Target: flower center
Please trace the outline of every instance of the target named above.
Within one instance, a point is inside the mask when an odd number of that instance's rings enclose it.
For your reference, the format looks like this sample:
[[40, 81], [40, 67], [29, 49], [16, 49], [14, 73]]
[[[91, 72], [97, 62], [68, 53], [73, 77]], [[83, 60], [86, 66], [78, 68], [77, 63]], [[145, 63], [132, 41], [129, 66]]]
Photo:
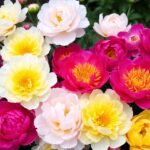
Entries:
[[136, 92], [147, 90], [150, 90], [150, 70], [139, 68], [132, 68], [130, 71], [125, 74], [124, 75], [123, 77], [125, 81], [125, 84], [131, 91]]
[[73, 68], [72, 72], [75, 77], [77, 80], [78, 81], [80, 82], [81, 80], [83, 83], [87, 83], [88, 84], [91, 80], [92, 77], [95, 77], [93, 78], [96, 83], [101, 79], [101, 75], [98, 69], [93, 65], [88, 63], [83, 63], [85, 64], [78, 64]]
[[67, 52], [67, 51], [62, 55], [61, 55], [59, 59], [62, 60], [63, 60], [69, 57], [72, 53], [71, 52]]
[[131, 42], [138, 42], [140, 39], [138, 35], [133, 35], [135, 36], [131, 36], [130, 39]]
[[112, 48], [108, 48], [105, 52], [105, 53], [110, 59], [115, 60], [117, 56], [116, 57], [116, 53], [114, 49]]

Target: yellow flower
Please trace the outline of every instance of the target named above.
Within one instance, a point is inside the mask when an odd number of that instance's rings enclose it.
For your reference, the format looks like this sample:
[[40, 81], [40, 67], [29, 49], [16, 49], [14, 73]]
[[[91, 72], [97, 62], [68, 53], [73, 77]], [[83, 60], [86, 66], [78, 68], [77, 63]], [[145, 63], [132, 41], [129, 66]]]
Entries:
[[4, 46], [1, 52], [1, 54], [4, 60], [6, 61], [11, 60], [12, 57], [15, 56], [27, 54], [37, 55], [35, 56], [41, 57], [47, 55], [50, 49], [50, 47], [49, 45], [44, 38], [40, 32], [36, 27], [32, 27], [28, 30], [23, 29], [25, 28], [18, 28], [14, 33], [4, 40]]
[[83, 126], [80, 137], [81, 142], [87, 145], [91, 143], [93, 150], [106, 150], [109, 148], [107, 147], [115, 148], [119, 147], [125, 143], [126, 139], [125, 140], [125, 135], [128, 131], [130, 129], [131, 123], [130, 119], [132, 118], [133, 114], [132, 110], [128, 105], [121, 102], [118, 95], [112, 90], [107, 90], [104, 94], [103, 92], [99, 90], [95, 90], [89, 95], [85, 95], [81, 96], [81, 100], [82, 116]]
[[21, 6], [19, 2], [17, 0], [14, 4], [9, 0], [5, 0], [4, 3], [5, 4], [0, 7], [0, 38], [1, 40], [3, 36], [4, 37], [11, 34], [11, 33], [15, 31], [16, 27], [16, 24], [25, 20], [27, 11], [28, 11], [27, 8], [21, 9]]
[[48, 97], [50, 93], [50, 87], [54, 85], [57, 81], [56, 75], [53, 73], [49, 73], [50, 70], [47, 61], [43, 58], [39, 58], [35, 56], [28, 54], [27, 55], [15, 57], [9, 62], [3, 65], [3, 66], [0, 70], [0, 95], [3, 97], [7, 98], [9, 102], [16, 103], [20, 103], [25, 107], [29, 109], [34, 109], [38, 107], [39, 103], [45, 101]]
[[150, 148], [150, 110], [146, 110], [137, 115], [133, 117], [132, 122], [132, 126], [130, 130], [129, 131], [126, 136], [127, 138], [127, 140], [130, 146], [131, 146], [130, 150], [149, 150]]

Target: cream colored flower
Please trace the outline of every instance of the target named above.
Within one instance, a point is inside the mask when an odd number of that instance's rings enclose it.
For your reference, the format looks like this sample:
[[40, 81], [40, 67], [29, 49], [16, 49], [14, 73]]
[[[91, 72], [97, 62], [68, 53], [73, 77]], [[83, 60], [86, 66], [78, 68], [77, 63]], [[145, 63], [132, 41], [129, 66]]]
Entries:
[[5, 0], [4, 3], [5, 4], [0, 7], [0, 39], [4, 39], [1, 37], [4, 37], [11, 34], [11, 33], [15, 31], [16, 27], [16, 24], [25, 20], [27, 11], [27, 8], [21, 9], [21, 6], [19, 2], [17, 0], [14, 4], [9, 0]]
[[49, 37], [50, 42], [55, 44], [58, 45], [67, 45], [74, 41], [77, 37], [79, 37], [83, 36], [85, 32], [84, 29], [85, 28], [88, 26], [89, 26], [89, 22], [87, 18], [86, 17], [86, 10], [85, 6], [79, 4], [79, 1], [75, 0], [50, 0], [49, 3], [44, 4], [38, 14], [39, 24], [38, 22], [38, 27], [45, 36]]
[[1, 96], [6, 98], [9, 102], [16, 103], [20, 103], [25, 107], [29, 109], [34, 109], [38, 107], [39, 103], [45, 101], [49, 97], [50, 93], [50, 87], [52, 87], [57, 81], [56, 75], [53, 73], [49, 73], [50, 71], [49, 66], [47, 62], [44, 58], [39, 58], [35, 56], [27, 54], [28, 55], [13, 57], [11, 61], [3, 65], [4, 66], [0, 68], [0, 94]]
[[119, 15], [115, 13], [108, 15], [103, 18], [103, 14], [100, 14], [99, 19], [99, 23], [94, 23], [94, 27], [93, 27], [96, 32], [102, 36], [106, 37], [114, 35], [115, 36], [121, 31], [128, 31], [130, 29], [130, 25], [128, 26], [127, 27], [128, 23], [128, 19], [126, 15], [127, 14], [121, 13], [123, 14]]
[[44, 38], [40, 31], [35, 27], [31, 27], [30, 29], [26, 30], [23, 28], [17, 28], [17, 29], [14, 33], [4, 40], [4, 47], [2, 49], [1, 53], [3, 60], [7, 61], [10, 60], [11, 60], [12, 56], [16, 56], [20, 55], [29, 54], [35, 55], [39, 57], [41, 57], [47, 55], [50, 50], [50, 46], [49, 45]]

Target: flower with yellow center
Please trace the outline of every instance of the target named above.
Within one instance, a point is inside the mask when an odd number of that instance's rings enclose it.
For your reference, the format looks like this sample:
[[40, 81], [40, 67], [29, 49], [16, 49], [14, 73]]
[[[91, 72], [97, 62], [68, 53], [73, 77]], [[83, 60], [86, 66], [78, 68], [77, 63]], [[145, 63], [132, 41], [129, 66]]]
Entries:
[[150, 148], [150, 110], [144, 110], [144, 111], [137, 115], [133, 117], [132, 121], [132, 125], [130, 130], [129, 131], [126, 136], [127, 138], [127, 142], [128, 142], [130, 146], [130, 150], [149, 150]]
[[5, 4], [0, 7], [0, 38], [1, 40], [3, 36], [4, 37], [11, 34], [11, 33], [15, 31], [16, 27], [16, 24], [25, 20], [27, 11], [27, 8], [21, 9], [21, 6], [19, 2], [17, 0], [14, 4], [9, 0], [5, 0], [4, 3]]
[[30, 54], [35, 55], [39, 57], [41, 57], [47, 55], [50, 49], [50, 48], [49, 44], [48, 44], [39, 30], [35, 27], [32, 27], [28, 30], [23, 29], [25, 28], [18, 28], [14, 33], [4, 40], [4, 46], [1, 52], [2, 57], [4, 61], [12, 60], [10, 59], [14, 56], [17, 56], [26, 54]]
[[102, 91], [98, 90], [94, 90], [90, 95], [85, 94], [81, 96], [81, 100], [82, 116], [83, 126], [80, 137], [80, 141], [86, 145], [91, 144], [93, 150], [106, 150], [109, 148], [107, 147], [115, 148], [119, 147], [125, 143], [126, 139], [125, 140], [125, 135], [128, 131], [130, 129], [131, 123], [130, 119], [131, 119], [133, 115], [132, 110], [127, 104], [121, 102], [118, 95], [112, 90], [107, 90], [104, 94]]
[[56, 75], [53, 73], [49, 73], [50, 71], [49, 66], [47, 62], [44, 58], [39, 58], [35, 56], [27, 54], [28, 55], [21, 56], [17, 56], [12, 58], [11, 62], [9, 62], [3, 65], [3, 66], [0, 70], [0, 81], [1, 79], [0, 86], [0, 95], [3, 97], [7, 98], [8, 101], [14, 103], [20, 103], [25, 107], [29, 109], [34, 109], [38, 107], [39, 103], [45, 101], [48, 97], [50, 93], [50, 87], [52, 87], [57, 81]]

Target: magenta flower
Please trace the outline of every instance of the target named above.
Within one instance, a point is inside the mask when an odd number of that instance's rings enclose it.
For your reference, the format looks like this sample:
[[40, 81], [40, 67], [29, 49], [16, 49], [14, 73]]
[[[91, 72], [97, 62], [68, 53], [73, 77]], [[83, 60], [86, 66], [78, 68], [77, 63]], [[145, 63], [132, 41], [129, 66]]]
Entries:
[[141, 46], [140, 53], [145, 57], [150, 57], [150, 29], [145, 29], [142, 33], [141, 43], [140, 48]]
[[113, 89], [120, 95], [121, 99], [128, 103], [135, 102], [141, 109], [150, 108], [150, 64], [150, 59], [143, 58], [139, 58], [135, 60], [134, 61], [128, 60], [126, 60], [120, 63], [118, 68], [119, 69], [112, 72], [110, 78], [110, 82], [112, 86]]
[[1, 99], [0, 104], [0, 149], [3, 150], [18, 150], [21, 145], [25, 146], [30, 144], [36, 139], [37, 135], [34, 125], [34, 115], [33, 111], [30, 111], [24, 108], [19, 104], [10, 103], [6, 101], [2, 101]]
[[109, 37], [109, 39], [107, 40], [103, 40], [103, 39], [96, 43], [94, 47], [94, 49], [95, 53], [101, 55], [104, 59], [105, 60], [107, 65], [107, 69], [110, 71], [115, 68], [118, 64], [118, 62], [126, 58], [127, 54], [127, 48], [124, 40], [116, 37]]
[[60, 73], [64, 75], [63, 78], [64, 79], [63, 84], [66, 88], [72, 91], [81, 92], [90, 92], [94, 89], [100, 88], [103, 85], [107, 82], [108, 78], [108, 73], [106, 70], [106, 66], [105, 62], [101, 56], [91, 53], [93, 52], [85, 51], [80, 51], [82, 52], [75, 53], [67, 59], [64, 66], [62, 66], [63, 68], [63, 73]]
[[140, 47], [139, 47], [141, 40], [141, 36], [144, 29], [144, 26], [141, 24], [136, 24], [132, 25], [132, 26], [129, 32], [120, 32], [118, 35], [118, 37], [122, 38], [123, 40], [124, 38], [127, 44], [128, 49], [130, 50], [130, 55], [137, 55], [139, 50], [140, 50]]
[[63, 70], [62, 65], [66, 63], [65, 62], [72, 54], [80, 51], [80, 46], [76, 44], [72, 44], [67, 47], [65, 47], [61, 46], [55, 49], [53, 55], [52, 63], [53, 67], [53, 73], [54, 71], [57, 75], [62, 76], [61, 73], [63, 73]]

